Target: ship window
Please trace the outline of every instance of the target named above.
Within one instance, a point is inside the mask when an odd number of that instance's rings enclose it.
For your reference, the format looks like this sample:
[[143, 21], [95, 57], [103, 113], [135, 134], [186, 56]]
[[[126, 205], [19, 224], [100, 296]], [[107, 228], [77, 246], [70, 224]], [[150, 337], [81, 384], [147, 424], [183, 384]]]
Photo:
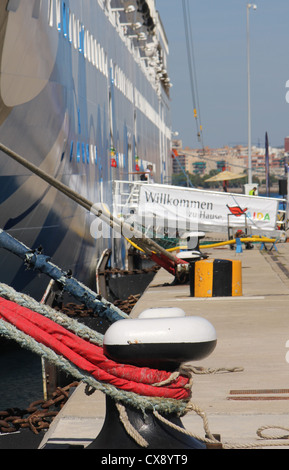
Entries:
[[49, 0], [48, 9], [48, 18], [49, 26], [52, 27], [53, 27], [53, 0]]
[[73, 157], [73, 151], [74, 145], [73, 141], [71, 141], [70, 152], [70, 163], [72, 161]]
[[81, 143], [77, 142], [77, 162], [80, 162], [80, 144]]
[[8, 11], [16, 12], [20, 4], [20, 0], [9, 0], [9, 1], [6, 8], [7, 8], [7, 12]]

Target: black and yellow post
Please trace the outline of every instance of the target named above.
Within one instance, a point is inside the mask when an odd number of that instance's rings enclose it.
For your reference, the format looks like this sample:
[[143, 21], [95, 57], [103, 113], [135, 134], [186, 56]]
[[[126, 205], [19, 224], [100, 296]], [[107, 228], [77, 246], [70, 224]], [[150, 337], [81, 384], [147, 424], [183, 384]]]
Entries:
[[191, 263], [189, 272], [190, 280], [190, 295], [193, 297], [205, 297], [238, 296], [242, 296], [242, 269], [240, 260], [210, 259], [200, 260]]

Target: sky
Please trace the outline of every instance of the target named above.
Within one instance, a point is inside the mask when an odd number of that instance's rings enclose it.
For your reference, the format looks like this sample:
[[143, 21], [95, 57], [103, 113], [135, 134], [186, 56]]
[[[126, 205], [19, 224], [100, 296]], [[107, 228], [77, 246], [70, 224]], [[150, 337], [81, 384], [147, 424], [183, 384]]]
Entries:
[[[196, 81], [194, 83], [199, 105], [198, 117], [203, 129], [203, 143], [198, 140], [189, 72], [183, 11], [183, 0], [156, 0], [156, 7], [160, 14], [168, 39], [170, 52], [168, 70], [172, 85], [171, 98], [172, 130], [179, 133], [178, 138], [183, 141], [183, 147], [200, 148], [204, 145], [213, 148], [238, 145], [248, 145], [248, 109], [247, 34], [247, 0], [188, 0], [193, 44]], [[267, 131], [270, 147], [284, 147], [284, 137], [289, 136], [289, 104], [286, 100], [286, 94], [289, 90], [289, 0], [257, 0], [257, 10], [249, 9], [251, 116], [251, 127], [252, 145], [265, 147], [265, 135]]]

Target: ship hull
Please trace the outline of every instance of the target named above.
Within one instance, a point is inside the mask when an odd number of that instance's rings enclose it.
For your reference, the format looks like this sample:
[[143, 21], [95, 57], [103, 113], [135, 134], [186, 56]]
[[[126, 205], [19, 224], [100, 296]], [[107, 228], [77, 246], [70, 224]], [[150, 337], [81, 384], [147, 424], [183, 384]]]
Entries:
[[[0, 86], [0, 141], [5, 145], [94, 203], [103, 202], [112, 208], [112, 189], [114, 179], [132, 179], [137, 165], [143, 166], [146, 162], [154, 164], [156, 178], [160, 181], [167, 177], [169, 164], [165, 165], [169, 152], [169, 99], [163, 91], [157, 93], [125, 41], [120, 38], [119, 26], [114, 13], [99, 1], [34, 2], [29, 0], [24, 4], [16, 0], [0, 3], [0, 45], [1, 63]], [[90, 229], [94, 216], [2, 153], [0, 154], [0, 227], [32, 249], [42, 248], [54, 263], [65, 270], [71, 270], [75, 277], [94, 289], [96, 264], [103, 250], [110, 247], [113, 251], [113, 263], [122, 268], [125, 262], [125, 242], [112, 236], [92, 235]], [[1, 248], [0, 281], [8, 284], [39, 299], [49, 281], [33, 271], [28, 271], [20, 260]]]

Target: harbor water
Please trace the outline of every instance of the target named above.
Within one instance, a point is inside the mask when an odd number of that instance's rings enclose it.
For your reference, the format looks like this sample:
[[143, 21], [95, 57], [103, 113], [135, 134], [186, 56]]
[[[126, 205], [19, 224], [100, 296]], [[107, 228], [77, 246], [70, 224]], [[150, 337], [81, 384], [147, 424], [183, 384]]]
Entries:
[[5, 410], [9, 408], [19, 408], [24, 409], [29, 406], [32, 402], [43, 398], [41, 358], [37, 355], [20, 347], [16, 343], [0, 338], [0, 410]]

